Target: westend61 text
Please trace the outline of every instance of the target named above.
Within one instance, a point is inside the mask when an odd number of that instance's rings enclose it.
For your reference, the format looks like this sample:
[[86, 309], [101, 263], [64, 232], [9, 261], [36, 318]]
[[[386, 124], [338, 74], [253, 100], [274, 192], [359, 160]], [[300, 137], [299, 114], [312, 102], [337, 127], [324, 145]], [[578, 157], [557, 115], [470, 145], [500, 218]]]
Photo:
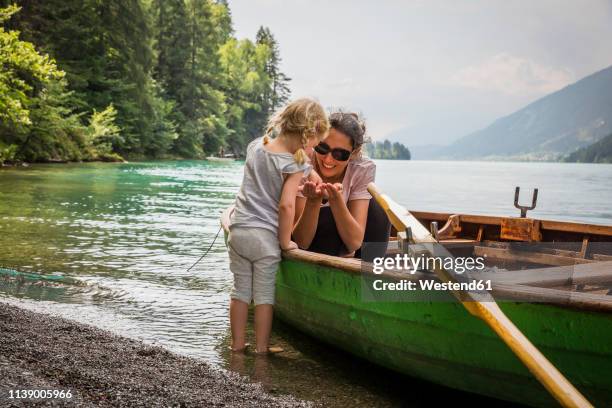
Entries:
[[458, 274], [462, 274], [466, 271], [481, 271], [485, 268], [484, 257], [430, 257], [422, 255], [415, 257], [404, 254], [396, 254], [395, 257], [377, 257], [373, 259], [373, 273], [377, 274], [381, 274], [386, 270], [402, 270], [407, 271], [413, 274], [418, 270], [425, 270], [444, 269], [453, 271]]
[[492, 285], [490, 280], [476, 280], [469, 282], [440, 282], [419, 280], [418, 283], [413, 281], [403, 280], [396, 282], [386, 282], [382, 280], [375, 280], [372, 285], [373, 289], [377, 291], [412, 291], [417, 290], [432, 291], [454, 291], [458, 290], [463, 291], [481, 291], [485, 290], [490, 291], [492, 290]]

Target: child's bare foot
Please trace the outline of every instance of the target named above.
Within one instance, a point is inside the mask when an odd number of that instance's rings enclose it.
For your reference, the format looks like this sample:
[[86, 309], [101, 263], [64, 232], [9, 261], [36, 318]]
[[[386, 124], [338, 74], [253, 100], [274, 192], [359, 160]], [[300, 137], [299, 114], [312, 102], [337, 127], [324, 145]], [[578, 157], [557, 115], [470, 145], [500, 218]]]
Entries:
[[250, 343], [246, 343], [242, 346], [233, 347], [235, 346], [229, 346], [229, 349], [233, 352], [244, 352], [250, 345]]

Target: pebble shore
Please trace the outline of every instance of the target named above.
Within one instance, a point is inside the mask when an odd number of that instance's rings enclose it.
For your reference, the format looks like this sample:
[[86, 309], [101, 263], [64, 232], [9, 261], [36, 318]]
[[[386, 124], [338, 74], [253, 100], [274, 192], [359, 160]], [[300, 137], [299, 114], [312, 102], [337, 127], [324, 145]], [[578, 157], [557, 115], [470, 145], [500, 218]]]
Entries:
[[[251, 383], [245, 378], [233, 373], [214, 368], [205, 362], [172, 353], [160, 347], [149, 346], [141, 342], [115, 335], [109, 332], [54, 316], [33, 312], [0, 302], [0, 406], [117, 407], [302, 407], [311, 405], [306, 402], [297, 400], [290, 396], [274, 396], [265, 392], [260, 385]], [[11, 390], [34, 390], [71, 390], [72, 399], [9, 399]]]

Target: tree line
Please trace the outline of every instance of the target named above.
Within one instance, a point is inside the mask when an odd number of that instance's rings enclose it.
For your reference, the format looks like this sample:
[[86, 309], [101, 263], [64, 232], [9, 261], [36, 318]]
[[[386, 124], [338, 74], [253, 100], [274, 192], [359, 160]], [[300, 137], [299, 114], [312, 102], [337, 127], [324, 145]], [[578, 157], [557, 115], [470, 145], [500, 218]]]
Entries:
[[612, 134], [611, 134], [588, 146], [581, 148], [565, 157], [562, 161], [567, 162], [597, 163], [612, 163]]
[[365, 145], [365, 150], [368, 156], [373, 159], [407, 160], [411, 160], [411, 155], [409, 149], [402, 144], [398, 142], [391, 143], [388, 139], [381, 142], [380, 141], [369, 143]]
[[254, 41], [234, 38], [231, 15], [227, 2], [206, 0], [26, 0], [0, 2], [0, 161], [64, 161], [160, 158], [199, 158], [223, 148], [227, 152], [241, 153], [248, 142], [260, 134], [270, 113], [289, 99], [289, 79], [281, 70], [278, 44], [268, 28], [260, 27]]

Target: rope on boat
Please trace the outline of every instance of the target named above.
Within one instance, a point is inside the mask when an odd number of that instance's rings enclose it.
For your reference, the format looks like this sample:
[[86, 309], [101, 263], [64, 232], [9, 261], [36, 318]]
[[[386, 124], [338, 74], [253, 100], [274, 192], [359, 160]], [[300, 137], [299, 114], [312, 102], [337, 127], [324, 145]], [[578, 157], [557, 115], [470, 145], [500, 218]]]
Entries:
[[203, 258], [207, 256], [214, 244], [221, 231], [222, 227], [220, 226], [212, 242], [204, 254], [192, 265], [186, 270], [186, 272], [190, 272], [190, 270], [196, 266]]

